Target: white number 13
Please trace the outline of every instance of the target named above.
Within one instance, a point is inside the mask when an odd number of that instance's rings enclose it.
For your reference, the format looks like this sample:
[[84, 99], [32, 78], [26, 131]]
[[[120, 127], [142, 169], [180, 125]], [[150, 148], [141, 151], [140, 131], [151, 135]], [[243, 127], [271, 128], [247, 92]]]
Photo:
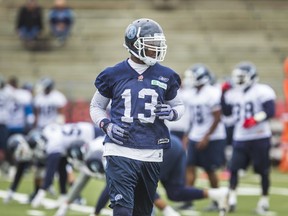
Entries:
[[[149, 89], [143, 88], [145, 89], [140, 90], [138, 94], [138, 98], [144, 99], [146, 95], [147, 96], [151, 96], [151, 102], [149, 103], [145, 103], [145, 110], [149, 110], [151, 111], [151, 115], [149, 117], [145, 117], [144, 114], [145, 113], [138, 113], [138, 119], [143, 123], [153, 123], [155, 120], [155, 116], [154, 114], [152, 115], [154, 108], [154, 107], [157, 103], [158, 93], [153, 89]], [[120, 119], [124, 122], [130, 123], [133, 122], [133, 117], [131, 117], [131, 89], [126, 89], [121, 95], [124, 100], [124, 105], [125, 109], [124, 112], [124, 116]]]

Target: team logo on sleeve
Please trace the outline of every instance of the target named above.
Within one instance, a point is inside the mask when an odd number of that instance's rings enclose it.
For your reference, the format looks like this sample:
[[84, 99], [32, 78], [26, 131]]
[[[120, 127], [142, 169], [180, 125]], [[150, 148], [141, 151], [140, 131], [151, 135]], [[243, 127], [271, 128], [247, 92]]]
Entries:
[[161, 76], [159, 78], [160, 81], [167, 82], [169, 81], [169, 78], [168, 78]]

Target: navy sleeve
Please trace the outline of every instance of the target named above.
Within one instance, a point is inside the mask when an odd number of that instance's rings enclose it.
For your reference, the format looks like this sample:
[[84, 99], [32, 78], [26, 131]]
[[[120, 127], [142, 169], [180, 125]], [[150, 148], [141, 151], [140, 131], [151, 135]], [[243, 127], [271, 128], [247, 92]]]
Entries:
[[224, 94], [222, 94], [221, 99], [221, 106], [223, 115], [228, 116], [232, 115], [232, 107], [233, 109], [232, 105], [226, 103], [225, 100]]
[[109, 86], [110, 81], [109, 80], [109, 76], [104, 72], [106, 71], [104, 71], [99, 74], [99, 75], [96, 79], [94, 84], [96, 88], [97, 88], [101, 95], [108, 98], [112, 98], [112, 89], [110, 85]]
[[274, 100], [271, 100], [267, 101], [262, 104], [263, 108], [263, 110], [266, 114], [267, 115], [266, 119], [272, 118], [275, 114], [275, 102]]
[[171, 75], [170, 81], [170, 85], [165, 96], [165, 100], [168, 101], [169, 101], [175, 98], [177, 94], [177, 92], [181, 85], [181, 81], [180, 76], [176, 73], [174, 73], [172, 77]]

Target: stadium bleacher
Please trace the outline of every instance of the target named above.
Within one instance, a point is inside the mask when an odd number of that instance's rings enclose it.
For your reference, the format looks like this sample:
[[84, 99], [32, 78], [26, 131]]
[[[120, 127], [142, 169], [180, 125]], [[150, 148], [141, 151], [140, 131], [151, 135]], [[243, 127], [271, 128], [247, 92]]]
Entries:
[[[1, 27], [0, 36], [0, 72], [5, 76], [17, 74], [24, 81], [35, 81], [43, 75], [49, 75], [57, 81], [57, 87], [65, 93], [71, 100], [82, 99], [90, 99], [94, 91], [93, 82], [97, 74], [104, 68], [115, 63], [128, 56], [122, 45], [124, 31], [128, 23], [139, 17], [147, 17], [157, 20], [164, 28], [168, 45], [168, 52], [164, 63], [182, 74], [187, 67], [196, 62], [207, 63], [220, 79], [230, 74], [231, 68], [238, 62], [242, 60], [250, 60], [257, 65], [262, 82], [270, 84], [276, 91], [279, 99], [283, 99], [282, 86], [283, 73], [282, 65], [288, 51], [287, 35], [288, 36], [287, 14], [288, 4], [283, 0], [178, 0], [178, 7], [172, 10], [159, 10], [154, 8], [151, 0], [144, 1], [136, 0], [70, 0], [69, 2], [76, 14], [76, 21], [72, 35], [65, 47], [43, 52], [29, 52], [22, 47], [14, 31], [14, 25], [17, 8], [25, 1], [22, 0], [1, 0], [0, 5], [0, 23]], [[52, 3], [48, 0], [41, 0], [41, 4], [45, 10], [46, 34], [48, 34], [47, 21], [48, 10]]]

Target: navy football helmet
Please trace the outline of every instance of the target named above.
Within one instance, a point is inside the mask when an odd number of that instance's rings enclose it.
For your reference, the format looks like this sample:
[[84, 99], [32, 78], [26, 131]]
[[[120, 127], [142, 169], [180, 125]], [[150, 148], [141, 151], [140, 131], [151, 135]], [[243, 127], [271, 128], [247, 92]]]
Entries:
[[7, 142], [7, 149], [10, 154], [13, 155], [14, 159], [17, 161], [30, 161], [32, 158], [32, 151], [29, 146], [25, 138], [22, 134], [15, 134], [11, 136], [10, 136]]
[[29, 146], [32, 150], [34, 155], [34, 159], [38, 160], [42, 160], [46, 158], [46, 148], [47, 138], [43, 135], [41, 130], [37, 129], [34, 129], [30, 131], [27, 136], [27, 141]]
[[[124, 47], [126, 47], [130, 53], [142, 61], [147, 65], [151, 66], [158, 62], [163, 61], [165, 57], [167, 49], [166, 40], [161, 27], [158, 23], [150, 19], [144, 18], [136, 20], [130, 24], [127, 28], [125, 32], [125, 40]], [[155, 52], [155, 57], [147, 56], [145, 50], [150, 50]]]
[[95, 151], [89, 152], [89, 153], [85, 159], [85, 163], [87, 167], [90, 171], [90, 172], [94, 173], [98, 173], [103, 174], [105, 172], [104, 169], [103, 163], [102, 161], [103, 151], [99, 150], [97, 150]]
[[184, 85], [185, 85], [189, 87], [199, 87], [199, 86], [207, 84], [211, 82], [211, 73], [207, 66], [206, 66], [203, 64], [198, 63], [193, 65], [185, 71], [184, 76]]
[[87, 151], [86, 142], [82, 140], [76, 140], [72, 142], [71, 142], [68, 148], [67, 149], [67, 157], [70, 159], [74, 160], [83, 161], [84, 159], [84, 157]]
[[258, 76], [256, 67], [253, 63], [249, 62], [241, 62], [235, 66], [232, 72], [232, 79], [233, 83], [235, 86], [236, 87], [246, 88], [258, 81]]

